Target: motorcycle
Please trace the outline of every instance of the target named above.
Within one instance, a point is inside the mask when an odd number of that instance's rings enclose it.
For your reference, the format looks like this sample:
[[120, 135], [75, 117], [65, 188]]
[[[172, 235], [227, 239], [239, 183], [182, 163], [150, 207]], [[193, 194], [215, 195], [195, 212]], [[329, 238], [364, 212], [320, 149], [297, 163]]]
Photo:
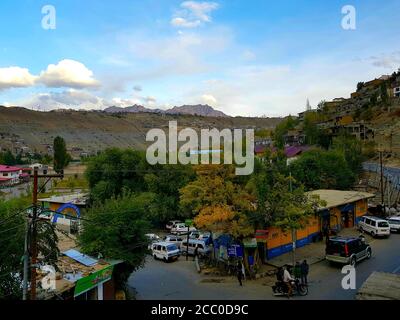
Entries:
[[[293, 295], [297, 295], [304, 296], [308, 294], [308, 286], [304, 284], [301, 284], [299, 280], [297, 279], [294, 281], [292, 281], [292, 289], [293, 287], [292, 293]], [[286, 284], [283, 281], [279, 281], [275, 283], [275, 284], [272, 288], [274, 296], [285, 296], [289, 293], [288, 292]]]

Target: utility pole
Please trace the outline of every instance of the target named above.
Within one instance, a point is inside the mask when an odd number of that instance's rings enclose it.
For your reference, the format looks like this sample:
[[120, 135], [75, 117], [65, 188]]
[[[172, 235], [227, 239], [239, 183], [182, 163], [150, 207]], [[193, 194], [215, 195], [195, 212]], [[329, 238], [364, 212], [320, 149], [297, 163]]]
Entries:
[[381, 198], [381, 203], [384, 215], [386, 213], [384, 199], [384, 194], [383, 177], [383, 155], [382, 148], [379, 152], [380, 158], [380, 180]]
[[27, 300], [28, 298], [28, 283], [29, 263], [29, 250], [28, 246], [30, 229], [29, 217], [27, 215], [26, 228], [25, 238], [24, 247], [24, 259], [23, 280], [23, 300]]
[[[295, 252], [296, 248], [296, 229], [292, 228], [291, 232], [292, 234], [292, 262], [294, 268], [296, 261], [296, 256]], [[292, 193], [292, 178], [291, 171], [289, 171], [290, 180], [289, 181], [290, 193]]]
[[63, 171], [59, 174], [49, 175], [45, 174], [41, 175], [38, 174], [38, 169], [35, 167], [33, 177], [33, 189], [32, 200], [33, 210], [31, 226], [31, 256], [32, 254], [31, 261], [31, 300], [36, 300], [36, 286], [37, 270], [36, 272], [37, 264], [37, 257], [38, 253], [37, 246], [37, 229], [38, 209], [37, 200], [39, 191], [38, 190], [38, 178], [47, 178], [47, 180], [42, 187], [42, 188], [49, 182], [51, 178], [63, 178]]
[[36, 273], [37, 255], [37, 217], [37, 206], [38, 184], [38, 170], [39, 169], [35, 168], [33, 178], [34, 179], [33, 184], [33, 199], [32, 203], [33, 207], [32, 224], [32, 228], [31, 251], [32, 257], [31, 272], [31, 300], [36, 300], [36, 279], [37, 271]]

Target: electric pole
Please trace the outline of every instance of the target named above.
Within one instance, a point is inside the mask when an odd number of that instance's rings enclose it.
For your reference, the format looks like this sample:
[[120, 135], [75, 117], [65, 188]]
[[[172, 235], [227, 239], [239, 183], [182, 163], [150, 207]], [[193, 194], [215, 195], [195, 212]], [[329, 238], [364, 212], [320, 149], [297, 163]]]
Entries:
[[382, 148], [379, 152], [380, 158], [380, 180], [381, 198], [381, 202], [383, 213], [384, 214], [386, 213], [384, 201], [384, 194], [383, 177], [383, 161]]
[[36, 286], [37, 270], [36, 272], [37, 264], [37, 257], [38, 253], [37, 246], [37, 228], [38, 210], [38, 206], [37, 201], [39, 191], [38, 190], [38, 178], [47, 178], [46, 182], [43, 184], [42, 188], [49, 182], [51, 178], [63, 178], [63, 172], [61, 169], [61, 174], [47, 175], [48, 174], [39, 175], [37, 167], [36, 169], [35, 167], [33, 177], [33, 191], [32, 200], [33, 210], [31, 226], [31, 256], [32, 254], [31, 261], [31, 300], [36, 300]]
[[30, 227], [29, 218], [27, 215], [26, 220], [27, 218], [26, 225], [26, 229], [24, 247], [24, 259], [23, 280], [23, 300], [27, 300], [28, 298], [28, 283], [29, 263], [29, 239]]

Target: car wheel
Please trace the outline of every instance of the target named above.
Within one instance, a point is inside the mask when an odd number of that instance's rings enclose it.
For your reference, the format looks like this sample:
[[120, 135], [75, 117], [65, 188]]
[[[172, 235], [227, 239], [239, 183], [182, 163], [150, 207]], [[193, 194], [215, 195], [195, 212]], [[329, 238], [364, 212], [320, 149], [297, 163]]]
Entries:
[[167, 263], [168, 259], [164, 257], [163, 260], [165, 263], [166, 261]]
[[353, 256], [350, 261], [350, 265], [354, 267], [355, 266], [357, 261], [356, 262], [356, 257]]
[[374, 239], [376, 237], [376, 233], [373, 231], [371, 231], [371, 235]]
[[367, 259], [370, 259], [372, 255], [371, 249], [367, 249], [367, 254], [366, 255]]
[[153, 256], [154, 260], [157, 260], [157, 258], [155, 254]]

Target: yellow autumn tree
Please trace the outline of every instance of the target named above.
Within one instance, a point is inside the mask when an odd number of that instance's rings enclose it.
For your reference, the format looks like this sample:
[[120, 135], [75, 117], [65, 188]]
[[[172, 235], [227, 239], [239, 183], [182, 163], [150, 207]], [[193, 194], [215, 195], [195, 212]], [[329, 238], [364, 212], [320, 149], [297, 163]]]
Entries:
[[234, 170], [233, 166], [221, 165], [202, 165], [196, 167], [197, 179], [180, 189], [180, 204], [182, 212], [189, 217], [195, 217], [196, 226], [215, 232], [219, 232], [228, 233], [236, 237], [244, 237], [254, 233], [254, 229], [246, 215], [254, 210], [254, 199], [241, 185], [235, 182]]

